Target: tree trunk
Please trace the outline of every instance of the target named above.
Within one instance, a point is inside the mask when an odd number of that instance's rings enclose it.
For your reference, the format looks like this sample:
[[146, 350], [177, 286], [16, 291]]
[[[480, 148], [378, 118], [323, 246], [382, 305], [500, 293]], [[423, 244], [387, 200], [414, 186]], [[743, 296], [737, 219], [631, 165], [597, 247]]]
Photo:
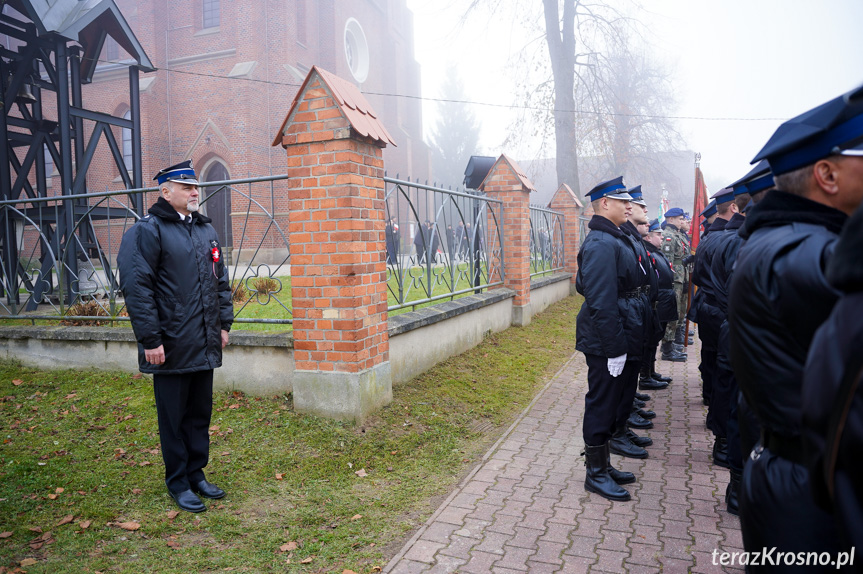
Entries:
[[575, 0], [564, 0], [563, 5], [563, 17], [561, 22], [558, 7], [558, 0], [543, 0], [547, 43], [553, 72], [555, 100], [554, 107], [556, 150], [556, 166], [558, 186], [566, 182], [576, 195], [580, 194], [575, 128], [576, 122], [574, 88], [575, 62]]

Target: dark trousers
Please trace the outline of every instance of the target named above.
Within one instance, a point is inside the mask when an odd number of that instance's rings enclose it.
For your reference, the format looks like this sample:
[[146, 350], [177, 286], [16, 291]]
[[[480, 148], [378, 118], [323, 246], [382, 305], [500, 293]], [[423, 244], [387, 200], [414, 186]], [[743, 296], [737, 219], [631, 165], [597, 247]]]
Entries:
[[[834, 554], [842, 550], [832, 516], [816, 506], [810, 490], [808, 471], [806, 467], [777, 456], [765, 448], [758, 458], [747, 463], [744, 470], [741, 490], [740, 511], [741, 526], [745, 551], [753, 552], [776, 547], [776, 552], [829, 552]], [[824, 567], [787, 566], [783, 564], [760, 567], [748, 566], [747, 571], [782, 572], [822, 572]]]
[[737, 386], [733, 371], [727, 370], [723, 368], [717, 368], [706, 421], [708, 427], [717, 438], [728, 438], [728, 432], [729, 414], [732, 398], [736, 399], [737, 393]]
[[625, 421], [628, 416], [635, 390], [640, 363], [636, 361], [626, 361], [623, 372], [617, 377], [610, 377], [607, 366], [608, 358], [596, 355], [585, 354], [588, 371], [588, 391], [585, 397], [585, 407], [583, 423], [583, 435], [586, 446], [599, 446], [609, 441], [619, 420], [622, 406], [628, 398]]
[[698, 367], [702, 377], [702, 397], [712, 402], [712, 395], [716, 372], [718, 340], [722, 317], [718, 308], [702, 301], [697, 311], [698, 320], [698, 334], [702, 343], [701, 352], [701, 362]]
[[171, 492], [177, 493], [190, 489], [190, 485], [204, 479], [203, 468], [208, 464], [209, 450], [209, 440], [208, 429], [211, 421], [212, 401], [213, 369], [191, 373], [181, 374], [154, 374], [154, 391], [162, 453], [165, 466], [165, 482]]
[[761, 429], [757, 418], [754, 413], [748, 405], [742, 393], [738, 393], [737, 401], [737, 414], [738, 430], [740, 439], [743, 461], [744, 467], [752, 450], [760, 439]]
[[740, 394], [736, 379], [732, 376], [732, 386], [729, 394], [730, 398], [729, 402], [727, 426], [727, 453], [730, 470], [738, 473], [742, 473], [745, 461], [744, 457], [749, 453], [743, 450], [739, 424], [738, 419], [738, 397]]

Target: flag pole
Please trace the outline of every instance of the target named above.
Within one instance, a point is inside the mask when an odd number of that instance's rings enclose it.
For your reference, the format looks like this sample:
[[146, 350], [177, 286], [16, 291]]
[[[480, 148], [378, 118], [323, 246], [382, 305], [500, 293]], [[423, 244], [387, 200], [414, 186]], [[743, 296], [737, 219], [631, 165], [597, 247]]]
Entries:
[[[691, 219], [692, 223], [690, 229], [690, 242], [698, 230], [698, 218], [701, 214], [696, 214], [697, 205], [698, 205], [700, 162], [701, 156], [700, 152], [695, 152], [695, 171], [693, 201], [693, 208], [691, 214]], [[689, 332], [689, 313], [693, 296], [693, 285], [690, 271], [687, 283], [687, 304], [683, 342], [684, 348], [688, 348]], [[692, 254], [690, 249], [690, 255]]]

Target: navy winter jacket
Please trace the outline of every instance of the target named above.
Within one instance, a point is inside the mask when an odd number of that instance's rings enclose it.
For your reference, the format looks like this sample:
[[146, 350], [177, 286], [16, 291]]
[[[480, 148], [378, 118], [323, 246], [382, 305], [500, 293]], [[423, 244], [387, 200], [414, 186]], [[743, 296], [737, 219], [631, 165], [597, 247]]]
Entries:
[[[175, 374], [207, 370], [219, 367], [222, 359], [221, 330], [229, 331], [233, 320], [230, 280], [216, 232], [210, 224], [210, 219], [198, 213], [193, 213], [190, 225], [181, 221], [178, 214], [164, 198], [159, 198], [146, 216], [132, 226], [124, 235], [118, 255], [120, 285], [138, 343], [139, 369], [147, 373]], [[149, 364], [145, 359], [144, 350], [156, 348], [164, 344], [165, 362], [160, 365]], [[214, 261], [213, 248], [218, 251], [218, 261]]]

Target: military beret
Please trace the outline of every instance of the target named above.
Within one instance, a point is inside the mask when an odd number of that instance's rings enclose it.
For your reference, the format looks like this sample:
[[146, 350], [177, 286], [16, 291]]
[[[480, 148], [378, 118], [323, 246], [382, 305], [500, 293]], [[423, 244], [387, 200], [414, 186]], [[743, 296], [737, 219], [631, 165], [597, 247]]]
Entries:
[[685, 216], [685, 214], [684, 210], [678, 207], [675, 207], [670, 209], [664, 214], [666, 218], [672, 217]]

